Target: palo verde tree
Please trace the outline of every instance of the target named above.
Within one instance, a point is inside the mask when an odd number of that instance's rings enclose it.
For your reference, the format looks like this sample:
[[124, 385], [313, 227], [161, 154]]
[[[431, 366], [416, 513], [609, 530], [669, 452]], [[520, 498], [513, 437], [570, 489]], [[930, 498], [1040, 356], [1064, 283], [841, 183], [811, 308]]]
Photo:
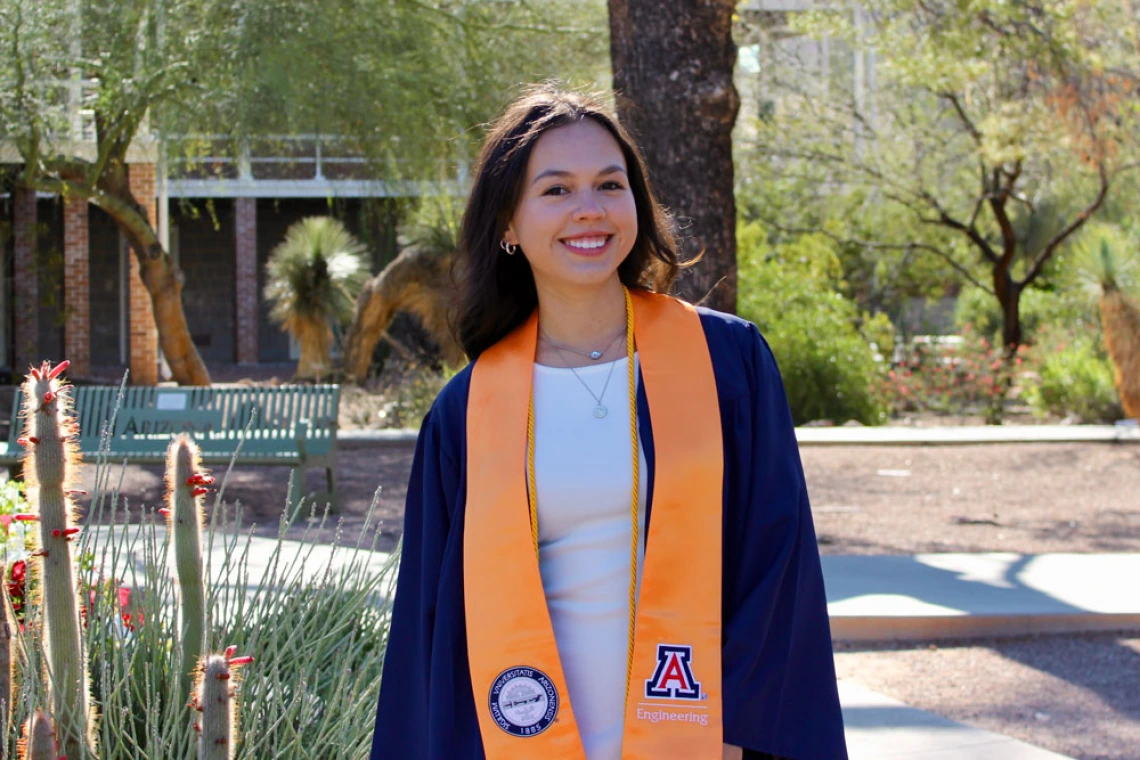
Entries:
[[[767, 181], [793, 182], [805, 189], [801, 210], [821, 199], [848, 201], [847, 219], [866, 218], [869, 207], [889, 207], [914, 222], [903, 227], [863, 228], [860, 241], [851, 233], [858, 221], [812, 229], [845, 241], [884, 251], [922, 251], [939, 257], [999, 302], [1003, 319], [1002, 339], [1010, 355], [1022, 341], [1018, 299], [1046, 270], [1051, 258], [1100, 208], [1137, 159], [1135, 104], [1140, 57], [1135, 38], [1136, 20], [1129, 3], [1096, 3], [1082, 0], [867, 0], [856, 10], [807, 13], [792, 22], [800, 37], [762, 45], [761, 67], [768, 106], [755, 122], [755, 150]], [[796, 228], [796, 206], [783, 204], [786, 216], [771, 223]]]
[[133, 145], [151, 140], [149, 125], [153, 111], [169, 101], [209, 97], [195, 79], [199, 68], [220, 65], [228, 33], [238, 17], [232, 0], [8, 0], [0, 6], [0, 139], [14, 148], [23, 166], [19, 181], [25, 188], [84, 199], [106, 212], [116, 223], [138, 257], [141, 278], [150, 295], [162, 349], [175, 380], [182, 384], [209, 384], [209, 375], [190, 337], [182, 305], [183, 274], [157, 237], [155, 225], [129, 187], [128, 153]]

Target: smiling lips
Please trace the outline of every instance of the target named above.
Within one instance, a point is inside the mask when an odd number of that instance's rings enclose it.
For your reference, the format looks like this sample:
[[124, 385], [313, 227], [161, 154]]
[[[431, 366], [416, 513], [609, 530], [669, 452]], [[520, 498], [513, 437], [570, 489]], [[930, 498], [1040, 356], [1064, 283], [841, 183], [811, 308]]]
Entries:
[[588, 255], [596, 254], [605, 248], [611, 237], [608, 235], [596, 235], [562, 239], [562, 243], [573, 251]]

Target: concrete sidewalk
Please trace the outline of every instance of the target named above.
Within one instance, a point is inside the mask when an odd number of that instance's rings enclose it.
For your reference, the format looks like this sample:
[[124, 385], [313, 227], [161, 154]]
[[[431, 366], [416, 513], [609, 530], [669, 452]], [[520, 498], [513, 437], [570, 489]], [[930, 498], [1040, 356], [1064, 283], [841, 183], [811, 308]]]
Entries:
[[[796, 427], [797, 440], [801, 446], [834, 445], [962, 445], [1024, 443], [1140, 443], [1140, 426], [1119, 424], [1115, 425], [1019, 425], [983, 426], [906, 427], [902, 426]], [[349, 430], [337, 432], [338, 445], [369, 445], [383, 447], [414, 447], [418, 431], [411, 429], [387, 429], [383, 430]]]
[[[1140, 629], [1140, 553], [1023, 555], [1011, 553], [958, 554], [948, 553], [907, 556], [823, 556], [822, 563], [834, 641], [858, 641], [993, 636]], [[298, 572], [312, 578], [342, 567], [354, 558], [378, 574], [390, 559], [387, 554], [281, 540], [278, 562], [285, 567], [297, 563]], [[275, 539], [243, 536], [235, 544], [239, 554], [249, 541], [246, 569], [252, 591], [269, 570], [279, 542]], [[115, 527], [121, 554], [115, 574], [123, 578], [127, 569], [138, 569], [146, 552], [140, 540], [151, 527], [133, 525]], [[233, 537], [217, 536], [207, 551], [214, 583], [234, 580], [222, 578], [226, 543], [234, 545]], [[85, 538], [91, 541], [99, 564], [112, 561], [101, 553], [112, 528], [99, 525]], [[164, 526], [153, 526], [159, 547], [166, 536]]]
[[[931, 554], [912, 556], [826, 556], [822, 559], [834, 640], [858, 640], [966, 636], [1140, 628], [1140, 554], [1053, 554], [1030, 556], [1012, 554]], [[1068, 758], [1001, 735], [964, 725], [908, 706], [847, 680], [839, 684], [851, 760], [1064, 760]], [[381, 573], [391, 557], [381, 552], [363, 554], [293, 541], [249, 537], [246, 591], [253, 592], [270, 571], [274, 558], [284, 566], [297, 562], [302, 574], [314, 578], [347, 565], [354, 558], [367, 564], [368, 572]], [[114, 574], [131, 582], [124, 569], [141, 565], [145, 549], [138, 541], [150, 528], [126, 525], [115, 529], [121, 551]], [[223, 571], [224, 543], [219, 535], [209, 551], [213, 583], [235, 580]], [[99, 565], [110, 560], [100, 549], [109, 542], [110, 528], [98, 526], [89, 537]], [[154, 537], [161, 543], [165, 528], [156, 527]], [[247, 538], [241, 537], [235, 545], [240, 553]], [[390, 576], [386, 588], [391, 594], [395, 578]]]
[[1069, 760], [1065, 756], [1041, 749], [1008, 737], [961, 724], [909, 706], [848, 681], [840, 681], [839, 688], [850, 760]]
[[826, 556], [822, 557], [833, 639], [847, 641], [967, 637], [1140, 629], [1140, 554], [1058, 554], [1024, 555], [1010, 553], [946, 554], [906, 556]]
[[802, 427], [795, 429], [799, 445], [951, 445], [1027, 443], [1140, 443], [1140, 426], [1122, 425], [1019, 425], [920, 427], [887, 426], [875, 427]]

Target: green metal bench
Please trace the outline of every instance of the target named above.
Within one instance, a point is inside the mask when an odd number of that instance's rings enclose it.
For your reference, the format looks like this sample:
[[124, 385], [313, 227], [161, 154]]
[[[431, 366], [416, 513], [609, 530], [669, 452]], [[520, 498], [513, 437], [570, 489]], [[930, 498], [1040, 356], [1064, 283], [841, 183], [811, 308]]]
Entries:
[[[170, 438], [184, 431], [193, 435], [205, 464], [228, 464], [241, 443], [235, 464], [276, 465], [293, 467], [288, 503], [297, 504], [302, 494], [305, 467], [325, 468], [329, 498], [335, 503], [335, 458], [339, 385], [290, 385], [270, 387], [126, 387], [116, 413], [120, 390], [118, 386], [76, 386], [71, 388], [80, 429], [79, 450], [86, 461], [93, 461], [105, 449], [110, 462], [141, 464], [163, 463]], [[24, 394], [16, 390], [6, 450], [0, 452], [0, 465], [8, 465], [10, 473], [18, 470], [24, 451], [16, 440], [24, 434], [20, 417]], [[103, 436], [107, 432], [106, 450]]]

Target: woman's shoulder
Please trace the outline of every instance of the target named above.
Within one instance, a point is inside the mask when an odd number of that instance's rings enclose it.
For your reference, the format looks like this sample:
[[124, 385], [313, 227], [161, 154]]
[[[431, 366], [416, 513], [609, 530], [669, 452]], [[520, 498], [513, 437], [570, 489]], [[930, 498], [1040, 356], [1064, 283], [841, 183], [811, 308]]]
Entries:
[[745, 394], [755, 394], [771, 372], [778, 374], [774, 359], [766, 342], [755, 324], [738, 316], [702, 307], [697, 307], [708, 346], [721, 399], [726, 399]]
[[447, 382], [438, 394], [432, 406], [431, 415], [451, 420], [465, 417], [472, 370], [475, 362], [469, 362]]
[[759, 334], [758, 329], [754, 323], [738, 316], [704, 307], [696, 306], [707, 340], [742, 347], [751, 346]]

